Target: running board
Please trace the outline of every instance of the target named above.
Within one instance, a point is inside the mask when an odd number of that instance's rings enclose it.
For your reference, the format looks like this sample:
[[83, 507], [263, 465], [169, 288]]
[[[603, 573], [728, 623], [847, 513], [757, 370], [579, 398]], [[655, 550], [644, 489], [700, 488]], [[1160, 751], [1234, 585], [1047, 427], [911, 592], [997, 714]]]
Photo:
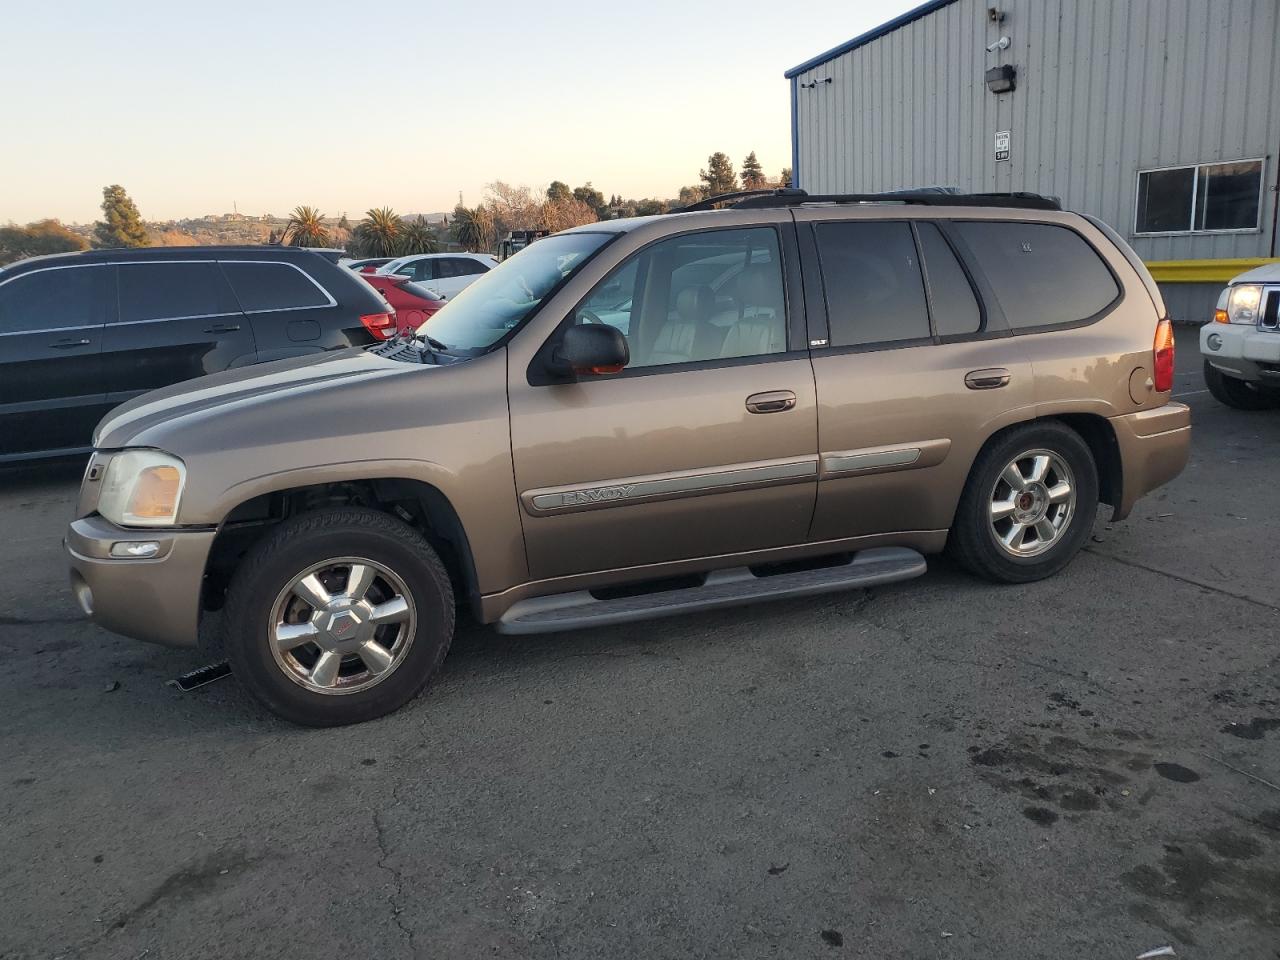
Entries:
[[926, 559], [913, 549], [894, 547], [861, 550], [843, 564], [757, 577], [746, 566], [710, 572], [702, 585], [601, 600], [585, 590], [517, 601], [494, 626], [499, 632], [509, 634], [530, 634], [618, 624], [773, 599], [805, 596], [866, 587], [914, 578], [926, 573]]

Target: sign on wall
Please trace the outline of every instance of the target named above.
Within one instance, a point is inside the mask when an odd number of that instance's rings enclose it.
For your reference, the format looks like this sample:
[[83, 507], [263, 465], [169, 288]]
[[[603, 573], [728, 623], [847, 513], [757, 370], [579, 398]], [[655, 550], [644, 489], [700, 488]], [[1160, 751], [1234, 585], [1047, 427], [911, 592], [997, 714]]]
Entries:
[[995, 132], [994, 142], [995, 162], [1010, 161], [1010, 145], [1011, 137], [1009, 129]]

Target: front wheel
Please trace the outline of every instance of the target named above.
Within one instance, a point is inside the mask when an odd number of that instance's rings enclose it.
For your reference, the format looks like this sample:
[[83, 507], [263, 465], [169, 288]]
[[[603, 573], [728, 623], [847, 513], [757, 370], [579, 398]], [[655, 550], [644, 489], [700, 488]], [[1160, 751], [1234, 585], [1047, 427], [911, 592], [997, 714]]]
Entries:
[[1246, 410], [1257, 410], [1270, 409], [1280, 405], [1280, 395], [1275, 391], [1224, 373], [1205, 360], [1203, 367], [1204, 380], [1211, 395], [1220, 402], [1235, 409]]
[[391, 713], [419, 694], [445, 657], [453, 635], [455, 612], [450, 581], [435, 551], [420, 533], [392, 516], [368, 509], [346, 508], [312, 513], [287, 522], [252, 550], [234, 576], [228, 595], [225, 643], [233, 671], [261, 703], [285, 719], [308, 726], [333, 726], [360, 722]]
[[1017, 427], [986, 448], [974, 463], [961, 498], [948, 543], [949, 552], [972, 573], [995, 582], [1020, 583], [1046, 578], [1062, 569], [1082, 547], [1092, 527], [1098, 502], [1097, 466], [1085, 440], [1064, 424], [1050, 421]]

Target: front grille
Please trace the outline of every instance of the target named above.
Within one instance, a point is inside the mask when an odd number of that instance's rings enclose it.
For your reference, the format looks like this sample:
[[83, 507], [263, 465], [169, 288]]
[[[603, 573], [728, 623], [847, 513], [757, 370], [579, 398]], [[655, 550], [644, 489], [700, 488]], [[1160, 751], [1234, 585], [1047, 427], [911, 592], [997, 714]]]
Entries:
[[1280, 288], [1271, 288], [1264, 291], [1264, 297], [1258, 323], [1260, 328], [1273, 330], [1280, 329]]

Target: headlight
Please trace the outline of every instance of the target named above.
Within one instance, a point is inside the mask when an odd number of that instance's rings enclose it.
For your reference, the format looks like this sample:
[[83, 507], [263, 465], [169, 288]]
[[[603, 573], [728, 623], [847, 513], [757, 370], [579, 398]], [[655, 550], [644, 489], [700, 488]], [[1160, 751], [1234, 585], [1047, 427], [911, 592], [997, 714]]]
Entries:
[[100, 515], [118, 525], [128, 527], [149, 527], [170, 526], [175, 524], [186, 477], [185, 466], [178, 458], [153, 450], [128, 450], [114, 456], [110, 461], [103, 482], [98, 508]]
[[1257, 285], [1239, 285], [1231, 288], [1228, 299], [1227, 311], [1229, 323], [1255, 325], [1258, 318], [1258, 310], [1262, 297], [1262, 288]]

